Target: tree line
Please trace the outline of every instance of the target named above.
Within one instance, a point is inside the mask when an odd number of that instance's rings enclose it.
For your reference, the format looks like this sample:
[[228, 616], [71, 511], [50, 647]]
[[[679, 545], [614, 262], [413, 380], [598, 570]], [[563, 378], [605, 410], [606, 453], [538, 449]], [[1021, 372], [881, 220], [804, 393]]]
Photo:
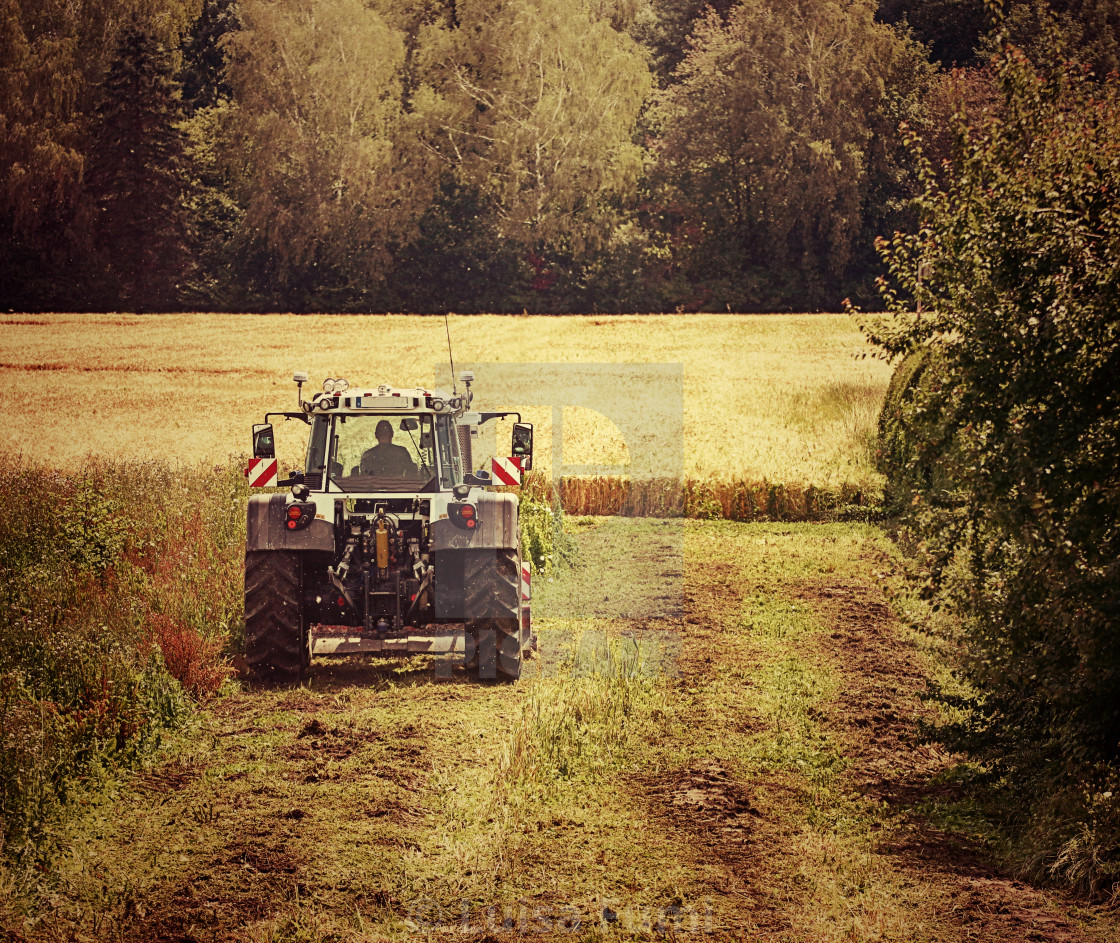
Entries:
[[[982, 0], [631, 0], [87, 0], [0, 0], [0, 303], [11, 309], [131, 310], [586, 311], [798, 310], [836, 308], [845, 296], [871, 304], [878, 267], [873, 238], [911, 223], [920, 177], [899, 130], [908, 125], [948, 149], [948, 115], [996, 94]], [[1117, 65], [1120, 18], [1105, 0], [1028, 0], [1011, 4], [1005, 22], [1027, 52], [1053, 56], [1053, 41], [1081, 51], [1101, 74]]]

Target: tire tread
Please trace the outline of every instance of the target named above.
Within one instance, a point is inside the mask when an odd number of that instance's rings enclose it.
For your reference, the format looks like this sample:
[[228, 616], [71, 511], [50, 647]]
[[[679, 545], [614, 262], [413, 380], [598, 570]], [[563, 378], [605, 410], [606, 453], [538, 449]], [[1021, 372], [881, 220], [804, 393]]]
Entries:
[[300, 679], [309, 663], [308, 639], [301, 612], [301, 560], [299, 554], [283, 551], [247, 551], [245, 575], [245, 656], [251, 671], [257, 677], [276, 677]]
[[520, 676], [524, 656], [520, 644], [520, 575], [518, 553], [513, 550], [488, 550], [471, 553], [465, 560], [464, 576], [468, 612], [487, 614], [468, 622], [468, 628], [475, 641], [477, 653], [477, 677], [482, 680], [516, 681]]

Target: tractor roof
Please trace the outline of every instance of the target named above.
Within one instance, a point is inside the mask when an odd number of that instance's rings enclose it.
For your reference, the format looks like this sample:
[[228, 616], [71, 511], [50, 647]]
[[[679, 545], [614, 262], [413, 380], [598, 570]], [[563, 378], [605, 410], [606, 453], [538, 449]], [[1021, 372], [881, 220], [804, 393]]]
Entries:
[[[414, 388], [396, 388], [383, 385], [371, 389], [350, 388], [342, 392], [316, 394], [312, 399], [312, 412], [342, 411], [349, 412], [425, 412], [452, 413], [456, 411], [449, 402], [455, 397], [445, 391]], [[332, 405], [325, 411], [321, 404], [328, 400]]]

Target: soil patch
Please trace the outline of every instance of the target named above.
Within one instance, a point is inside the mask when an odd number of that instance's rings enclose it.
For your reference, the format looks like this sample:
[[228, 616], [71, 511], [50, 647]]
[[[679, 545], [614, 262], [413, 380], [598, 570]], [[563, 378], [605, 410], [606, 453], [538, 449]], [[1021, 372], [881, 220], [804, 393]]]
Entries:
[[910, 822], [893, 835], [879, 850], [893, 855], [909, 870], [937, 883], [944, 901], [943, 909], [965, 932], [968, 938], [1005, 943], [1024, 941], [1044, 941], [1048, 943], [1078, 943], [1090, 939], [1059, 913], [1060, 908], [1074, 907], [1074, 901], [1053, 890], [1043, 891], [999, 872], [987, 857], [983, 847], [960, 836], [947, 834], [920, 822]]
[[789, 929], [787, 889], [769, 881], [777, 864], [791, 858], [788, 828], [801, 802], [800, 791], [779, 777], [753, 780], [749, 788], [732, 778], [720, 763], [707, 759], [686, 768], [639, 780], [638, 787], [651, 816], [664, 822], [672, 830], [688, 834], [688, 844], [725, 868], [726, 880], [717, 892], [743, 898], [742, 919], [733, 929], [765, 934], [762, 940]]
[[720, 561], [712, 561], [705, 565], [705, 581], [701, 583], [690, 581], [685, 588], [685, 605], [682, 629], [683, 645], [678, 655], [679, 677], [686, 685], [695, 683], [695, 679], [708, 677], [715, 672], [726, 659], [726, 646], [722, 644], [718, 627], [712, 624], [711, 613], [729, 613], [737, 615], [742, 605], [742, 586], [735, 581], [735, 570], [730, 564]]
[[420, 781], [422, 760], [428, 753], [428, 745], [415, 725], [407, 724], [391, 729], [367, 729], [330, 725], [318, 717], [311, 717], [299, 730], [294, 739], [280, 751], [285, 760], [304, 763], [302, 780], [306, 783], [321, 783], [355, 775], [338, 764], [362, 753], [372, 746], [380, 746], [382, 750], [364, 773], [404, 787], [413, 787]]
[[[749, 934], [751, 939], [769, 939], [789, 929], [787, 889], [770, 879], [788, 864], [791, 854], [788, 830], [802, 801], [800, 791], [779, 774], [742, 783], [716, 758], [707, 757], [654, 776], [636, 777], [633, 784], [650, 816], [674, 831], [686, 835], [688, 845], [719, 866], [725, 874], [714, 894], [735, 896], [741, 900], [733, 926], [726, 929]], [[737, 618], [742, 606], [742, 589], [733, 566], [722, 561], [707, 562], [702, 581], [694, 578], [687, 583], [676, 686], [685, 692], [727, 668], [730, 659], [741, 669], [741, 654], [730, 655], [722, 617]], [[747, 736], [759, 722], [757, 718], [737, 718], [733, 735]], [[704, 727], [714, 722], [701, 710], [690, 722]]]
[[359, 751], [366, 744], [386, 744], [394, 760], [414, 758], [422, 753], [420, 744], [398, 742], [412, 740], [421, 736], [415, 725], [408, 724], [391, 730], [362, 729], [351, 727], [328, 726], [315, 716], [301, 727], [294, 741], [282, 751], [287, 758], [296, 760], [320, 757], [343, 759]]
[[256, 835], [242, 837], [220, 850], [198, 870], [146, 906], [137, 908], [137, 919], [125, 927], [124, 938], [147, 943], [187, 943], [191, 941], [232, 941], [244, 939], [245, 924], [271, 916], [295, 895], [307, 891], [301, 881], [302, 861], [290, 851], [285, 839], [274, 834], [274, 829], [261, 829]]
[[202, 768], [194, 765], [186, 765], [176, 760], [148, 772], [139, 778], [136, 786], [139, 791], [155, 794], [163, 794], [180, 791], [197, 781], [202, 776]]
[[915, 647], [899, 636], [896, 622], [879, 589], [854, 583], [801, 587], [797, 598], [817, 610], [830, 630], [820, 639], [819, 650], [823, 661], [842, 678], [836, 700], [822, 717], [823, 727], [845, 745], [844, 754], [849, 763], [847, 775], [860, 793], [895, 806], [907, 806], [935, 794], [943, 795], [954, 787], [932, 786], [929, 781], [951, 764], [951, 756], [935, 744], [921, 743], [917, 735], [918, 720], [931, 717], [931, 711], [919, 698], [925, 689], [927, 676]]
[[862, 794], [896, 808], [900, 823], [877, 849], [895, 858], [896, 866], [929, 887], [932, 896], [940, 901], [941, 916], [968, 938], [1003, 943], [1030, 941], [1066, 943], [1088, 939], [1058, 912], [1058, 904], [1071, 905], [1059, 895], [1033, 888], [1002, 873], [987, 857], [981, 846], [936, 830], [908, 811], [916, 802], [934, 797], [952, 799], [958, 786], [930, 783], [936, 774], [948, 768], [953, 758], [937, 744], [921, 743], [917, 733], [918, 722], [933, 711], [919, 699], [927, 680], [920, 654], [901, 635], [881, 590], [874, 586], [844, 583], [821, 586], [802, 586], [798, 597], [819, 612], [829, 630], [818, 643], [822, 658], [841, 678], [840, 693], [821, 718], [823, 726], [842, 744], [849, 764], [845, 774]]
[[680, 824], [688, 822], [693, 831], [701, 831], [722, 843], [743, 844], [757, 819], [763, 814], [754, 806], [742, 786], [730, 778], [726, 770], [715, 760], [707, 760], [663, 778], [660, 783], [650, 783], [647, 792], [660, 794], [667, 816]]

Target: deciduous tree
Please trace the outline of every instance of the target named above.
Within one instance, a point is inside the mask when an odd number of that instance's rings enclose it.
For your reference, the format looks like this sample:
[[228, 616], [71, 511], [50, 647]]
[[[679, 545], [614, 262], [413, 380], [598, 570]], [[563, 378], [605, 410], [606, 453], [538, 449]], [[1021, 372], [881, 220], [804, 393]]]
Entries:
[[713, 11], [724, 19], [737, 0], [655, 0], [651, 0], [648, 7], [635, 19], [634, 34], [649, 51], [654, 74], [661, 85], [668, 84], [673, 73], [687, 54], [690, 39], [695, 28]]
[[236, 238], [249, 277], [260, 291], [279, 290], [278, 299], [292, 305], [352, 303], [376, 289], [391, 261], [392, 246], [415, 236], [417, 221], [429, 204], [436, 178], [432, 159], [420, 145], [416, 126], [423, 123], [422, 109], [404, 110], [403, 97], [404, 35], [362, 0], [247, 0], [240, 5], [244, 28], [228, 37], [231, 60], [229, 74], [234, 96], [232, 160], [244, 213]]
[[632, 194], [642, 167], [642, 151], [633, 141], [637, 118], [650, 86], [649, 70], [634, 39], [614, 27], [610, 18], [564, 0], [506, 0], [497, 4], [473, 0], [459, 0], [458, 21], [447, 63], [446, 96], [458, 106], [433, 144], [454, 167], [460, 181], [478, 190], [496, 219], [503, 237], [533, 248], [550, 247], [578, 255], [606, 238], [613, 223], [612, 206]]
[[889, 83], [896, 79], [911, 85], [922, 60], [911, 43], [874, 20], [871, 0], [779, 3], [772, 0], [742, 0], [724, 20], [712, 12], [697, 26], [690, 50], [658, 102], [658, 175], [665, 189], [662, 199], [680, 216], [678, 247], [694, 278], [738, 281], [744, 292], [725, 299], [735, 305], [767, 305], [767, 296], [784, 277], [799, 281], [803, 303], [821, 305], [843, 277], [863, 230], [865, 192], [873, 161], [890, 153], [877, 147], [876, 136], [891, 136]]

